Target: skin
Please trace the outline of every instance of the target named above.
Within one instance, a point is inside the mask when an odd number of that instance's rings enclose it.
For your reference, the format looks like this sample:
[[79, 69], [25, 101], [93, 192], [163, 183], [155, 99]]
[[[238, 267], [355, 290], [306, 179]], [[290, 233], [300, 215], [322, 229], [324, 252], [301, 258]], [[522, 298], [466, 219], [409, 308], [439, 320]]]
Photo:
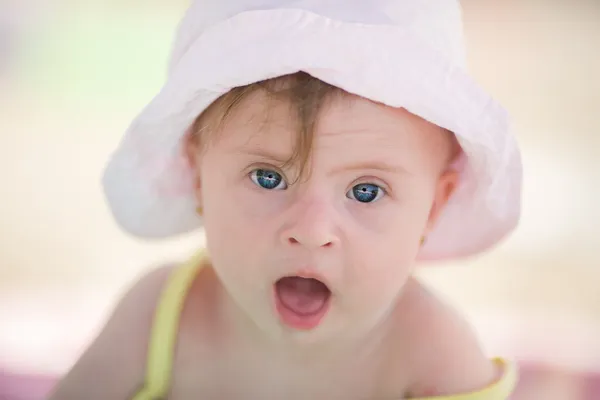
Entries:
[[[267, 112], [263, 94], [256, 92], [231, 116], [215, 139], [201, 149], [190, 139], [185, 150], [196, 173], [197, 201], [203, 210], [210, 264], [201, 270], [190, 291], [182, 316], [170, 399], [208, 398], [365, 399], [393, 399], [461, 393], [482, 388], [497, 379], [499, 373], [483, 353], [469, 325], [411, 276], [422, 238], [429, 233], [456, 186], [458, 175], [448, 167], [454, 149], [446, 131], [403, 110], [386, 107], [357, 97], [332, 99], [320, 116], [307, 175], [298, 177], [298, 166], [280, 167], [292, 152], [295, 128], [286, 103], [271, 105], [269, 122], [257, 117]], [[126, 293], [102, 332], [57, 388], [51, 400], [80, 398], [125, 400], [142, 384], [147, 341], [153, 311], [170, 267], [149, 272]], [[319, 326], [311, 330], [296, 330], [282, 324], [274, 308], [273, 285], [281, 276], [303, 272], [319, 275], [332, 292], [330, 309]], [[359, 202], [351, 189], [358, 184], [378, 185], [380, 190], [374, 202]], [[283, 178], [275, 189], [266, 189], [258, 183], [256, 169], [275, 171]]]

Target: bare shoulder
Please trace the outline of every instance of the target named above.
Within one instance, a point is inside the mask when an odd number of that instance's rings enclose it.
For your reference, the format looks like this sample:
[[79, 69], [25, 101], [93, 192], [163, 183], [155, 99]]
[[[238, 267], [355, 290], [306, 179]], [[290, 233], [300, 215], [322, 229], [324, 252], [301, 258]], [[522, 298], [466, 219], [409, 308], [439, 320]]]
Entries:
[[412, 280], [405, 306], [410, 335], [411, 349], [408, 356], [412, 371], [409, 391], [410, 397], [449, 395], [465, 393], [482, 389], [497, 380], [500, 373], [494, 363], [485, 353], [471, 325], [454, 309], [417, 281]]
[[57, 386], [50, 399], [55, 400], [82, 398], [90, 399], [121, 400], [131, 397], [142, 383], [145, 369], [145, 361], [149, 336], [157, 303], [163, 288], [173, 268], [172, 266], [164, 266], [145, 273], [128, 289], [117, 303], [100, 333]]

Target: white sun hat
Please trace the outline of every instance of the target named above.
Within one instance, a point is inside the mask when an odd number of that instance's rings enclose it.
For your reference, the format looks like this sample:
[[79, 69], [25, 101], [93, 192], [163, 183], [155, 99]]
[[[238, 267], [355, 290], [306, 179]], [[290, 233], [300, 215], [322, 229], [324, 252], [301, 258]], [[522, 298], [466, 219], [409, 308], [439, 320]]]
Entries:
[[456, 0], [199, 0], [191, 5], [179, 26], [173, 48], [167, 80], [161, 90], [133, 121], [107, 165], [102, 180], [109, 206], [118, 224], [129, 233], [144, 238], [166, 238], [201, 228], [202, 222], [197, 214], [191, 171], [182, 151], [184, 135], [197, 116], [220, 96], [235, 87], [275, 77], [302, 71], [349, 92], [394, 107], [400, 107], [455, 133], [464, 151], [460, 184], [420, 253], [420, 260], [441, 260], [477, 254], [496, 244], [515, 228], [520, 215], [522, 171], [520, 154], [511, 130], [509, 115], [467, 74], [461, 8]]

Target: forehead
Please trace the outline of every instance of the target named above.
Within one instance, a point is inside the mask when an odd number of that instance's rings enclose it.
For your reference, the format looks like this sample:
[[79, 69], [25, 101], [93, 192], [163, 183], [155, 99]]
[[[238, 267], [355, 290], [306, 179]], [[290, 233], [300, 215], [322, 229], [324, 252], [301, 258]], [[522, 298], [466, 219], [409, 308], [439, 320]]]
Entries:
[[[320, 154], [330, 157], [342, 158], [346, 157], [366, 156], [373, 152], [375, 156], [405, 159], [408, 162], [424, 162], [441, 158], [447, 150], [448, 134], [441, 128], [403, 109], [388, 107], [354, 95], [345, 95], [329, 97], [320, 110], [313, 126], [304, 127], [313, 130], [313, 141], [312, 152], [317, 159]], [[301, 110], [296, 110], [290, 102], [272, 98], [258, 90], [243, 101], [223, 126], [219, 141], [222, 146], [230, 151], [245, 151], [266, 150], [275, 152], [284, 156], [291, 153], [297, 143], [297, 135], [306, 134], [302, 131]]]

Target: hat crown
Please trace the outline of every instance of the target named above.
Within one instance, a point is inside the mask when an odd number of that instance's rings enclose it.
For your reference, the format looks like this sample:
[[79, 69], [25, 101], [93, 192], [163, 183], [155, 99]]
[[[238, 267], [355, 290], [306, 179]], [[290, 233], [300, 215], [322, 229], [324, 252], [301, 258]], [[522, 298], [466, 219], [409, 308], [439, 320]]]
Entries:
[[147, 238], [163, 238], [181, 234], [202, 227], [202, 222], [194, 210], [197, 206], [191, 168], [182, 155], [183, 138], [194, 120], [219, 97], [234, 87], [303, 70], [321, 80], [355, 94], [392, 107], [400, 107], [456, 134], [466, 156], [457, 167], [461, 174], [460, 183], [419, 254], [419, 260], [439, 260], [473, 255], [491, 247], [513, 230], [519, 220], [522, 171], [520, 155], [506, 110], [478, 85], [464, 68], [465, 56], [459, 0], [195, 0], [180, 23], [173, 49], [168, 78], [159, 92], [132, 122], [104, 172], [103, 185], [112, 213], [123, 228], [134, 235]]
[[334, 20], [352, 23], [396, 27], [403, 32], [408, 32], [424, 44], [432, 47], [437, 53], [442, 55], [451, 63], [462, 68], [466, 68], [466, 54], [464, 41], [461, 6], [458, 0], [219, 0], [194, 0], [179, 25], [171, 53], [170, 72], [200, 34], [208, 28], [244, 12], [265, 11], [304, 10]]

